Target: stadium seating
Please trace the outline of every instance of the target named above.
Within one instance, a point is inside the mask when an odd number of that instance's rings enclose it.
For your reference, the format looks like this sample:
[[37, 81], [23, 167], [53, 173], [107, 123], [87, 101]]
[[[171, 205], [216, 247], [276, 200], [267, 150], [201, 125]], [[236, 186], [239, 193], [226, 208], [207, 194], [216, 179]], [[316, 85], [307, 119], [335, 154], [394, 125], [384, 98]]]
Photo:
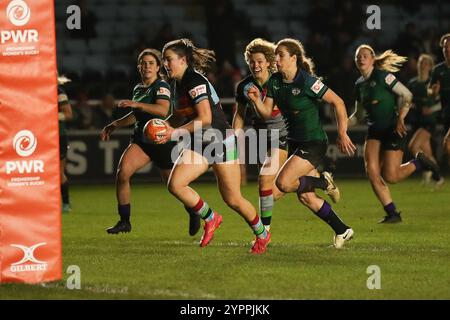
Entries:
[[[97, 68], [102, 75], [107, 75], [113, 66], [118, 66], [122, 70], [128, 68], [125, 73], [130, 76], [134, 71], [135, 47], [150, 46], [162, 26], [167, 23], [171, 24], [174, 36], [191, 35], [195, 43], [202, 47], [207, 47], [208, 43], [204, 9], [202, 0], [187, 1], [179, 0], [94, 0], [86, 1], [88, 9], [96, 16], [95, 30], [97, 37], [88, 39], [78, 38], [74, 39], [66, 29], [67, 6], [75, 4], [73, 0], [58, 0], [55, 4], [55, 13], [57, 25], [57, 50], [60, 67], [81, 77], [85, 68]], [[264, 36], [273, 42], [287, 36], [295, 37], [303, 41], [308, 39], [309, 32], [306, 18], [314, 2], [309, 0], [232, 0], [237, 17], [245, 21], [252, 30], [251, 34]], [[448, 16], [450, 12], [450, 4], [442, 3], [438, 6], [433, 4], [422, 4], [417, 12], [410, 12], [396, 4], [382, 3], [382, 28], [386, 30], [396, 30], [396, 32], [381, 32], [377, 38], [380, 45], [386, 47], [392, 44], [403, 29], [405, 21], [415, 22], [422, 29], [426, 27], [439, 28], [448, 27]], [[236, 30], [236, 62], [241, 69], [246, 70], [246, 66], [242, 59], [242, 49], [248, 41], [248, 30]], [[334, 1], [327, 1], [331, 9]]]

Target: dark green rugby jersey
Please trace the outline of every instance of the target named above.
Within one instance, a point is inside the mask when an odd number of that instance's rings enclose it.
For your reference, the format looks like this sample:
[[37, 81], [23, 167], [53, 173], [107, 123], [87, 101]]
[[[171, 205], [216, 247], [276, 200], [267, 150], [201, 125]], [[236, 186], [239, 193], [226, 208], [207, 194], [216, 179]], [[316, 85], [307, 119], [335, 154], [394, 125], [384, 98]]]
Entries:
[[268, 81], [267, 86], [267, 97], [273, 98], [275, 104], [277, 105], [286, 121], [288, 132], [288, 138], [299, 142], [318, 141], [328, 141], [327, 136], [322, 126], [319, 114], [319, 106], [318, 101], [324, 95], [328, 88], [319, 78], [315, 77], [300, 69], [295, 78], [291, 83], [284, 82], [282, 74], [278, 72], [273, 74]]
[[[133, 93], [132, 100], [138, 102], [149, 104], [155, 104], [157, 99], [162, 99], [170, 101], [171, 94], [170, 87], [168, 83], [161, 79], [156, 79], [150, 86], [146, 86], [141, 83], [135, 86]], [[171, 113], [171, 109], [166, 117], [162, 117], [154, 115], [139, 109], [134, 109], [133, 112], [135, 116], [137, 121], [135, 124], [135, 133], [141, 134], [146, 123], [150, 120], [154, 118], [166, 119]]]
[[420, 125], [435, 125], [437, 121], [437, 116], [439, 112], [434, 112], [429, 115], [423, 115], [422, 112], [424, 108], [429, 108], [436, 104], [437, 100], [433, 97], [429, 96], [427, 92], [427, 88], [429, 83], [429, 79], [426, 81], [421, 81], [416, 77], [411, 79], [408, 83], [408, 89], [412, 92], [413, 96], [414, 109], [410, 110], [416, 112]]
[[392, 90], [392, 89], [398, 81], [394, 75], [386, 71], [378, 69], [374, 69], [368, 79], [366, 80], [361, 76], [355, 83], [357, 102], [363, 106], [366, 112], [366, 121], [368, 126], [376, 130], [383, 130], [395, 126], [398, 118], [398, 109], [396, 101], [396, 94]]
[[440, 97], [442, 105], [442, 115], [445, 122], [450, 122], [450, 68], [444, 61], [435, 66], [431, 73], [430, 86], [440, 81]]

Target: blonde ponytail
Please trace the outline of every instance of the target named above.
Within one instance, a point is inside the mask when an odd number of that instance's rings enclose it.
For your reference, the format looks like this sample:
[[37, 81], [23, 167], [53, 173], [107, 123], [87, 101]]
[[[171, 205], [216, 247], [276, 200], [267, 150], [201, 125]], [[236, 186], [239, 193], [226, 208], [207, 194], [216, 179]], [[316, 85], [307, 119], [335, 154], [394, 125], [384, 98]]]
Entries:
[[381, 55], [375, 56], [375, 61], [374, 65], [379, 69], [384, 70], [390, 72], [398, 72], [403, 63], [407, 61], [407, 57], [403, 56], [401, 56], [397, 54], [391, 50], [385, 50]]
[[374, 50], [371, 46], [366, 44], [362, 44], [357, 48], [355, 56], [356, 57], [358, 53], [361, 49], [365, 49], [369, 50], [374, 58], [374, 66], [375, 68], [389, 72], [398, 72], [403, 63], [407, 61], [407, 57], [398, 55], [394, 51], [390, 50], [385, 50], [381, 55], [376, 55]]

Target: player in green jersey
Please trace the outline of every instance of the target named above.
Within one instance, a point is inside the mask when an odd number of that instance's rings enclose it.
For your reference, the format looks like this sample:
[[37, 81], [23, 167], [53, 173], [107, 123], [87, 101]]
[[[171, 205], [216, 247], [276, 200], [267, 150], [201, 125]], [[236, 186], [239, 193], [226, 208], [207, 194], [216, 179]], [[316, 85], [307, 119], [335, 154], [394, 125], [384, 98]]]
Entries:
[[318, 196], [315, 192], [316, 188], [325, 190], [335, 202], [339, 200], [339, 192], [329, 173], [318, 174], [317, 167], [321, 165], [327, 150], [327, 136], [321, 125], [318, 109], [318, 100], [321, 99], [335, 107], [338, 126], [338, 135], [337, 144], [340, 150], [349, 155], [353, 155], [356, 149], [352, 142], [347, 134], [347, 114], [343, 100], [324, 84], [314, 74], [314, 66], [311, 60], [305, 56], [303, 45], [297, 40], [288, 38], [278, 42], [275, 50], [278, 72], [272, 75], [267, 85], [267, 94], [263, 102], [259, 89], [255, 86], [249, 88], [248, 95], [263, 118], [267, 119], [271, 117], [274, 106], [278, 106], [287, 123], [289, 151], [289, 157], [276, 178], [276, 184], [280, 191], [285, 193], [296, 192], [300, 202], [307, 207], [334, 230], [334, 247], [341, 248], [353, 235], [353, 230], [340, 219], [332, 209], [329, 203]]
[[62, 87], [66, 83], [71, 80], [64, 76], [58, 76], [58, 109], [59, 129], [60, 151], [60, 175], [61, 185], [62, 207], [62, 212], [67, 213], [71, 211], [71, 207], [69, 197], [69, 183], [67, 177], [65, 173], [65, 168], [67, 155], [68, 145], [68, 140], [66, 128], [66, 122], [72, 120], [73, 116], [72, 109], [67, 95]]
[[[395, 223], [403, 221], [393, 202], [389, 188], [385, 182], [396, 183], [408, 177], [418, 169], [433, 170], [433, 176], [440, 180], [439, 168], [423, 152], [419, 152], [414, 159], [402, 165], [403, 152], [407, 132], [404, 122], [412, 101], [412, 93], [390, 72], [397, 72], [402, 63], [406, 61], [405, 57], [399, 56], [389, 49], [380, 55], [376, 55], [372, 47], [364, 44], [358, 47], [355, 54], [355, 63], [362, 76], [356, 82], [357, 101], [356, 106], [362, 105], [366, 112], [366, 119], [368, 126], [368, 133], [366, 139], [364, 155], [366, 171], [373, 189], [384, 208], [386, 215], [379, 223]], [[397, 98], [400, 102], [397, 108]]]
[[[412, 79], [408, 83], [408, 87], [413, 95], [413, 101], [414, 107], [411, 111], [415, 112], [418, 120], [416, 126], [414, 134], [409, 143], [408, 148], [412, 154], [416, 154], [420, 151], [424, 152], [426, 156], [436, 163], [431, 144], [431, 138], [435, 130], [438, 114], [441, 109], [441, 103], [427, 93], [427, 89], [430, 79], [430, 73], [434, 66], [434, 61], [431, 55], [425, 54], [420, 54], [417, 65], [418, 72], [418, 76]], [[431, 181], [432, 171], [425, 171], [423, 174], [424, 180], [424, 184], [426, 185]], [[443, 183], [444, 179], [442, 178], [437, 182], [437, 186], [439, 186]]]
[[[134, 87], [132, 100], [120, 100], [118, 107], [123, 108], [132, 108], [131, 112], [103, 128], [101, 135], [101, 140], [108, 140], [113, 131], [118, 128], [134, 125], [134, 132], [129, 145], [122, 154], [117, 170], [116, 181], [116, 193], [118, 204], [119, 222], [114, 226], [107, 229], [107, 233], [112, 234], [131, 231], [130, 216], [131, 212], [130, 195], [131, 191], [130, 180], [134, 173], [152, 161], [160, 169], [163, 180], [167, 183], [172, 168], [174, 164], [171, 157], [171, 152], [176, 143], [170, 143], [163, 145], [157, 145], [150, 142], [143, 132], [145, 124], [152, 118], [166, 119], [171, 113], [170, 101], [171, 95], [169, 84], [161, 78], [160, 71], [162, 66], [161, 53], [153, 49], [145, 49], [139, 55], [137, 61], [137, 68], [141, 77], [141, 82]], [[200, 220], [198, 216], [190, 213], [190, 222], [189, 233], [192, 235], [196, 234], [200, 226]]]
[[444, 136], [443, 143], [447, 156], [448, 163], [450, 167], [450, 32], [441, 37], [440, 42], [445, 60], [439, 64], [435, 66], [432, 72], [429, 87], [429, 93], [435, 97], [440, 99], [442, 106], [442, 117], [444, 128]]
[[[251, 41], [247, 46], [245, 50], [244, 56], [251, 73], [251, 74], [238, 83], [236, 91], [236, 110], [233, 121], [233, 127], [237, 132], [239, 137], [244, 127], [245, 114], [250, 113], [252, 117], [253, 127], [256, 131], [257, 142], [257, 146], [250, 144], [249, 149], [257, 153], [260, 172], [258, 177], [259, 195], [259, 205], [261, 220], [268, 231], [270, 227], [274, 202], [284, 195], [275, 185], [275, 178], [277, 173], [287, 158], [287, 130], [285, 122], [278, 108], [274, 108], [271, 118], [267, 120], [261, 119], [246, 95], [246, 88], [255, 85], [261, 92], [262, 98], [264, 98], [267, 92], [267, 82], [272, 73], [276, 72], [275, 51], [275, 44], [260, 38]], [[260, 148], [264, 148], [264, 159], [260, 159]]]

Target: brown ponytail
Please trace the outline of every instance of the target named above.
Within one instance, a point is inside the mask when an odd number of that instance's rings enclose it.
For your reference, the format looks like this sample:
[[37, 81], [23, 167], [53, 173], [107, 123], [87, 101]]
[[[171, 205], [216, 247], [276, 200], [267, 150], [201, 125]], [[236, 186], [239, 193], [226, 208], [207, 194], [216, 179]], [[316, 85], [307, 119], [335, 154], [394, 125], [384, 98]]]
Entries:
[[169, 49], [173, 51], [180, 57], [186, 57], [186, 59], [188, 66], [192, 67], [196, 70], [204, 74], [206, 74], [212, 67], [212, 63], [216, 61], [214, 51], [206, 49], [201, 48], [197, 48], [190, 39], [183, 38], [183, 39], [174, 40], [166, 44], [163, 49], [163, 52]]
[[301, 68], [311, 75], [315, 76], [315, 65], [311, 58], [310, 58], [305, 55], [305, 51], [302, 43], [295, 39], [290, 38], [286, 38], [279, 41], [276, 46], [277, 48], [281, 46], [285, 47], [291, 56], [296, 54], [297, 58], [297, 67]]

